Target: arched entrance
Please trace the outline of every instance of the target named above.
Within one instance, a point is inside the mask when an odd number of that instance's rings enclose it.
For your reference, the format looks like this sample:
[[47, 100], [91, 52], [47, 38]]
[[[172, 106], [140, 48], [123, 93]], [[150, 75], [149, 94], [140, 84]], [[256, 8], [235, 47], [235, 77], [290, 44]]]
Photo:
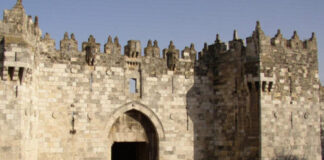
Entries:
[[125, 112], [118, 117], [113, 124], [110, 130], [109, 137], [112, 143], [111, 146], [111, 160], [158, 160], [158, 135], [156, 129], [150, 119], [146, 115], [135, 109], [132, 109], [126, 112]]

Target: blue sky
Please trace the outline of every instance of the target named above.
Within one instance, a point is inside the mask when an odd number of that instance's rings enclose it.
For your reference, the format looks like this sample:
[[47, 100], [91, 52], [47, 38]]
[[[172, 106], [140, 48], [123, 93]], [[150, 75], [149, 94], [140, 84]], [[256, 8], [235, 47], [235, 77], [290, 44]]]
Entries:
[[[322, 82], [324, 82], [324, 63], [320, 63], [324, 60], [324, 0], [230, 0], [223, 1], [217, 0], [23, 0], [24, 5], [27, 13], [33, 16], [38, 15], [40, 26], [44, 33], [47, 32], [56, 40], [57, 45], [63, 37], [64, 32], [75, 33], [76, 37], [80, 44], [88, 38], [90, 34], [93, 34], [97, 41], [103, 45], [107, 41], [108, 35], [118, 36], [123, 47], [129, 39], [141, 40], [143, 49], [145, 47], [148, 39], [158, 40], [161, 49], [166, 48], [172, 39], [177, 48], [181, 50], [192, 43], [196, 45], [196, 50], [201, 50], [204, 42], [211, 44], [215, 40], [215, 36], [218, 32], [223, 41], [230, 41], [232, 38], [234, 28], [238, 30], [239, 37], [245, 38], [251, 35], [255, 27], [256, 20], [260, 20], [262, 28], [268, 36], [275, 36], [277, 29], [281, 29], [281, 31], [286, 38], [290, 38], [296, 29], [301, 39], [310, 39], [312, 31], [316, 33], [318, 44], [320, 75]], [[0, 10], [9, 9], [15, 4], [16, 0], [1, 0]]]

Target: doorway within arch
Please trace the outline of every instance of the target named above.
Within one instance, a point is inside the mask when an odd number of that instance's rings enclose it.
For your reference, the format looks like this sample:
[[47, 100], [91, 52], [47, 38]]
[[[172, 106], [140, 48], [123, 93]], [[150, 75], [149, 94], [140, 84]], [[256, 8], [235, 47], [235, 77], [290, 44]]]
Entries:
[[146, 115], [134, 109], [129, 111], [128, 111], [123, 114], [116, 120], [111, 129], [109, 138], [114, 142], [111, 146], [111, 160], [157, 160], [158, 154], [158, 137], [156, 129], [150, 119]]

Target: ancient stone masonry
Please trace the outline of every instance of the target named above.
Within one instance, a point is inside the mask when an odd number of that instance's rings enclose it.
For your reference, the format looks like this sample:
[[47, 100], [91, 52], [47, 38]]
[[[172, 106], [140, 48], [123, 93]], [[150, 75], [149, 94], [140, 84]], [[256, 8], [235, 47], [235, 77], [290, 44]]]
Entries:
[[315, 33], [306, 41], [300, 40], [296, 31], [290, 39], [285, 39], [279, 30], [273, 38], [266, 36], [258, 21], [251, 37], [240, 39], [235, 29], [233, 39], [227, 43], [221, 41], [220, 35], [217, 34], [215, 42], [209, 45], [205, 43], [203, 49], [197, 54], [194, 43], [180, 51], [172, 41], [166, 49], [160, 49], [157, 41], [148, 40], [147, 45], [142, 52], [141, 41], [129, 39], [122, 52], [118, 37], [108, 37], [101, 52], [101, 44], [95, 41], [95, 36], [90, 35], [87, 41], [80, 44], [73, 33], [65, 33], [57, 50], [55, 42], [48, 33], [43, 35], [38, 25], [39, 21], [37, 17], [27, 16], [21, 0], [18, 0], [11, 10], [5, 10], [0, 26], [0, 159], [11, 160], [21, 159], [26, 160], [62, 159], [67, 160], [113, 160], [126, 159], [151, 160], [273, 160], [291, 156], [311, 160], [322, 160], [320, 118], [321, 108], [324, 94], [318, 78], [318, 63], [316, 38]]

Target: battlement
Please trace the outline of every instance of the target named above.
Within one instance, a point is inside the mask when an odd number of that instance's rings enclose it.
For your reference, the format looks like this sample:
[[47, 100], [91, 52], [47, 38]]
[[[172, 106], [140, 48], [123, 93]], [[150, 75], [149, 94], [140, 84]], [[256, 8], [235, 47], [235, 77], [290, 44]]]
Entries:
[[[251, 45], [257, 45], [256, 42], [260, 40], [260, 46], [272, 46], [273, 49], [279, 47], [286, 50], [294, 50], [299, 49], [304, 51], [308, 51], [317, 50], [316, 37], [314, 32], [311, 38], [303, 41], [299, 39], [296, 30], [294, 34], [291, 39], [284, 39], [279, 29], [277, 34], [273, 37], [266, 36], [260, 28], [258, 30], [254, 31], [251, 37], [246, 38], [246, 45], [242, 39], [238, 38], [238, 34], [235, 29], [233, 35], [233, 40], [226, 43], [221, 41], [218, 33], [214, 44], [209, 45], [205, 44], [203, 50], [198, 54], [203, 54], [210, 50], [215, 53], [215, 56], [226, 53], [231, 52], [238, 51], [238, 50], [242, 51]], [[140, 57], [143, 53], [145, 57], [151, 57], [160, 58], [160, 49], [158, 45], [158, 41], [155, 40], [153, 45], [151, 40], [148, 41], [147, 46], [144, 50], [144, 54], [142, 51], [141, 46], [141, 42], [136, 40], [129, 40], [127, 45], [125, 45], [124, 50], [124, 55], [130, 57], [136, 58]], [[64, 38], [60, 42], [60, 53], [70, 54], [78, 52], [78, 42], [75, 37], [72, 33], [69, 39], [68, 33], [64, 33]], [[121, 46], [117, 37], [116, 36], [113, 43], [112, 38], [113, 37], [109, 36], [106, 44], [104, 44], [104, 52], [100, 52], [101, 45], [98, 42], [96, 45], [96, 52], [103, 54], [121, 54]], [[194, 44], [191, 44], [190, 47], [185, 47], [184, 50], [178, 52], [172, 45], [174, 45], [172, 41], [170, 46], [162, 51], [162, 58], [166, 58], [167, 56], [165, 52], [168, 52], [168, 49], [174, 53], [175, 57], [179, 58], [195, 60], [193, 54], [189, 55], [190, 50], [194, 50], [195, 53]], [[87, 43], [83, 41], [81, 53], [85, 51], [85, 45], [91, 41], [90, 39], [95, 39], [91, 34]], [[48, 35], [47, 33], [43, 39], [48, 39]], [[51, 41], [52, 46], [53, 46], [52, 39]], [[235, 55], [238, 56], [243, 56], [241, 55]], [[201, 55], [197, 58], [201, 57]]]
[[112, 37], [109, 35], [107, 42], [104, 46], [104, 53], [109, 54], [121, 54], [121, 45], [119, 44], [119, 40], [117, 36], [114, 38], [114, 42], [112, 41]]
[[[230, 54], [232, 59], [236, 59], [245, 58], [249, 61], [259, 61], [261, 57], [273, 55], [277, 52], [281, 52], [281, 58], [304, 55], [304, 54], [309, 55], [313, 59], [302, 59], [297, 63], [307, 63], [314, 62], [317, 57], [316, 57], [317, 45], [315, 33], [312, 33], [311, 38], [301, 41], [296, 31], [290, 39], [284, 39], [279, 29], [277, 33], [274, 37], [266, 36], [264, 32], [261, 28], [260, 22], [257, 22], [256, 28], [253, 32], [251, 37], [246, 37], [246, 44], [242, 39], [238, 38], [238, 34], [236, 30], [234, 30], [233, 39], [227, 43], [221, 41], [219, 34], [216, 35], [216, 39], [214, 43], [209, 45], [205, 42], [204, 47], [200, 53], [199, 51], [199, 59], [206, 54], [217, 59], [217, 61], [223, 61], [227, 59]], [[271, 61], [282, 61], [285, 59], [272, 59], [279, 56], [273, 56]], [[291, 61], [288, 63], [292, 63], [295, 61]]]
[[154, 40], [153, 45], [151, 40], [148, 40], [147, 45], [144, 49], [144, 55], [141, 46], [141, 42], [137, 40], [129, 40], [127, 44], [124, 47], [124, 54], [121, 54], [121, 46], [118, 37], [114, 37], [114, 43], [111, 36], [108, 36], [108, 40], [104, 46], [104, 52], [100, 50], [102, 44], [97, 43], [93, 35], [89, 35], [88, 41], [82, 43], [82, 50], [78, 51], [78, 42], [73, 34], [69, 37], [69, 33], [65, 33], [63, 38], [60, 42], [60, 50], [55, 50], [55, 40], [51, 39], [49, 34], [47, 32], [41, 40], [41, 59], [50, 61], [56, 63], [63, 63], [86, 64], [90, 66], [126, 66], [126, 68], [138, 68], [139, 64], [143, 68], [155, 68], [154, 63], [146, 63], [143, 61], [151, 61], [156, 62], [160, 65], [158, 73], [165, 73], [170, 70], [177, 74], [181, 74], [186, 70], [193, 70], [194, 65], [197, 53], [193, 44], [186, 48], [180, 53], [171, 40], [169, 47], [164, 49], [162, 56], [158, 45], [158, 41]]
[[294, 49], [317, 50], [317, 46], [315, 33], [313, 31], [311, 38], [303, 41], [299, 39], [299, 37], [296, 31], [294, 31], [293, 36], [292, 35], [291, 39], [287, 39], [283, 38], [282, 34], [281, 33], [280, 29], [278, 29], [277, 34], [276, 33], [275, 37], [271, 38], [271, 45], [275, 46], [279, 46], [286, 47], [286, 48], [294, 50]]
[[40, 39], [42, 32], [39, 27], [39, 21], [37, 16], [35, 16], [33, 21], [32, 16], [28, 16], [25, 11], [21, 0], [18, 0], [14, 7], [10, 10], [5, 10], [3, 16], [3, 30], [1, 30], [2, 34], [20, 35], [24, 37], [29, 43], [33, 43], [33, 44], [37, 43]]
[[[180, 52], [171, 41], [169, 46], [160, 52], [160, 48], [156, 39], [153, 45], [150, 39], [144, 49], [144, 53], [142, 53], [141, 42], [136, 40], [129, 40], [124, 47], [124, 54], [121, 53], [121, 46], [118, 37], [115, 37], [113, 42], [112, 36], [108, 36], [107, 42], [103, 46], [104, 50], [101, 53], [101, 44], [97, 43], [93, 35], [90, 35], [88, 41], [81, 44], [81, 51], [78, 50], [78, 41], [74, 34], [65, 33], [61, 41], [59, 51], [55, 47], [55, 40], [47, 33], [41, 38], [41, 31], [39, 28], [37, 15], [33, 21], [31, 16], [27, 16], [20, 0], [18, 1], [12, 10], [6, 10], [4, 16], [3, 21], [0, 26], [8, 29], [2, 29], [2, 36], [13, 35], [21, 36], [24, 41], [30, 43], [30, 46], [40, 46], [39, 52], [43, 60], [48, 60], [55, 63], [67, 63], [86, 64], [90, 66], [107, 65], [117, 64], [121, 66], [127, 64], [126, 66], [133, 68], [143, 64], [144, 59], [149, 59], [153, 61], [162, 61], [158, 63], [165, 66], [158, 67], [163, 70], [177, 71], [174, 73], [184, 73], [181, 71], [193, 69], [195, 63], [197, 59], [197, 52], [193, 44], [185, 48]], [[198, 59], [199, 63], [219, 63], [231, 61], [238, 61], [243, 58], [249, 61], [260, 61], [260, 59], [284, 63], [287, 58], [300, 54], [307, 55], [311, 54], [317, 50], [316, 37], [314, 33], [310, 39], [304, 41], [300, 40], [296, 30], [291, 39], [284, 39], [279, 29], [277, 34], [273, 37], [266, 36], [261, 27], [258, 21], [251, 37], [246, 37], [246, 46], [243, 40], [239, 38], [236, 30], [234, 30], [233, 39], [227, 43], [221, 41], [219, 34], [217, 34], [214, 44], [209, 45], [205, 44], [201, 52], [198, 53]], [[314, 62], [317, 57], [315, 54], [297, 61], [295, 63], [306, 63]], [[273, 56], [276, 52], [280, 52], [281, 56]], [[160, 71], [160, 73], [166, 73], [166, 71]], [[145, 65], [154, 65], [148, 63]], [[294, 61], [288, 62], [293, 63]]]

